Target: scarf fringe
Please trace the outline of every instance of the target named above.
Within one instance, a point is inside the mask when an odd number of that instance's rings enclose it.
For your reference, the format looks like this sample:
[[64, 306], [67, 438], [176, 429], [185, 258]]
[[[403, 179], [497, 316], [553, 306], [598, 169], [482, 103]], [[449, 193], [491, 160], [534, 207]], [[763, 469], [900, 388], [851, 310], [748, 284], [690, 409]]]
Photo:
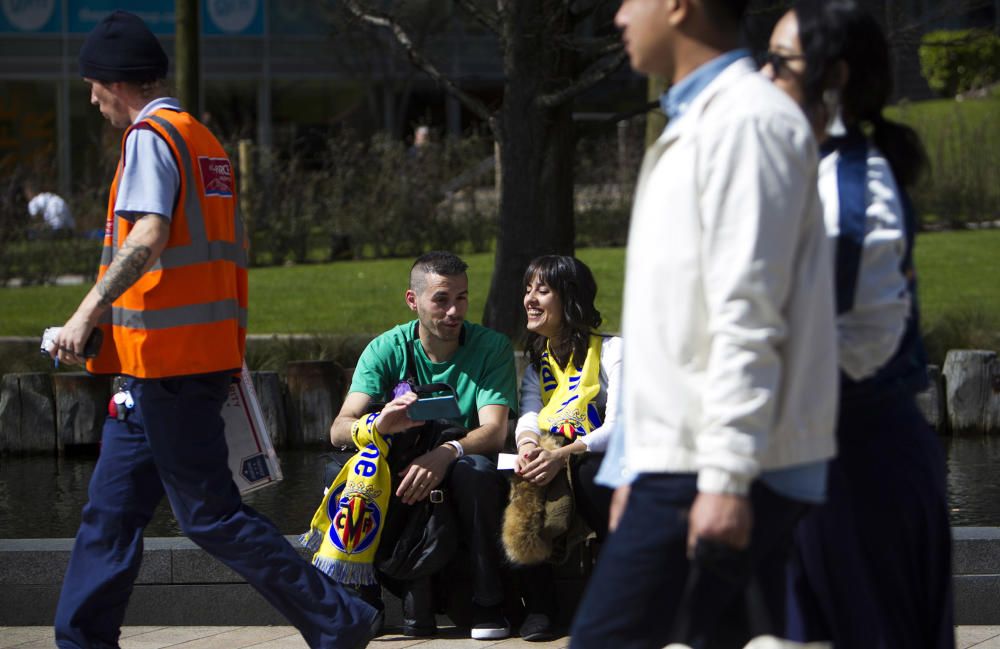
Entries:
[[322, 530], [313, 528], [298, 537], [298, 543], [303, 547], [313, 552], [317, 552], [322, 544], [323, 536]]
[[378, 584], [372, 563], [349, 562], [317, 555], [313, 559], [313, 565], [321, 571], [339, 583], [351, 585], [373, 585]]

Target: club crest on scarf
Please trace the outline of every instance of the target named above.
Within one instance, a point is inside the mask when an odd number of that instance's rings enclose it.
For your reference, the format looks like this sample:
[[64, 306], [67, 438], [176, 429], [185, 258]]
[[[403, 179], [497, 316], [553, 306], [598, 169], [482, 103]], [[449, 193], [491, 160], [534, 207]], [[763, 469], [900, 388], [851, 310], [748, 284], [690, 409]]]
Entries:
[[543, 407], [539, 413], [539, 429], [553, 435], [564, 437], [569, 444], [601, 425], [601, 417], [594, 402], [600, 390], [600, 353], [603, 337], [591, 336], [586, 358], [580, 367], [572, 357], [565, 368], [560, 368], [547, 348], [541, 358], [540, 379]]
[[363, 552], [374, 542], [381, 528], [382, 514], [377, 502], [380, 491], [363, 484], [344, 483], [335, 489], [328, 501], [328, 515], [332, 523], [328, 532], [331, 541], [342, 553], [353, 554]]

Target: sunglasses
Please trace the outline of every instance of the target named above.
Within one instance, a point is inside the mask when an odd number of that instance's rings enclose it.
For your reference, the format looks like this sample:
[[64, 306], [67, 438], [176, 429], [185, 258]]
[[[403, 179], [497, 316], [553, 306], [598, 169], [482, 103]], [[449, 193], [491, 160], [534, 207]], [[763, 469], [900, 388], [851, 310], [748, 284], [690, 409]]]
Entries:
[[767, 65], [770, 65], [776, 75], [780, 75], [783, 70], [790, 70], [787, 64], [791, 61], [805, 60], [805, 55], [801, 54], [782, 54], [772, 51], [768, 51], [758, 56], [760, 67], [762, 68]]

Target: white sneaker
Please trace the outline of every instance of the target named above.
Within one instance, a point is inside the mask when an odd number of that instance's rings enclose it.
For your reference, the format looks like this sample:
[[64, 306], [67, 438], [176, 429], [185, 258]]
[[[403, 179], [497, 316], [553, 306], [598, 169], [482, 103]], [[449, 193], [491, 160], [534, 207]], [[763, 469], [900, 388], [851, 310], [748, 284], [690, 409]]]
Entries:
[[500, 606], [493, 607], [476, 607], [474, 614], [474, 622], [471, 632], [471, 638], [479, 640], [491, 640], [504, 639], [510, 637], [510, 629], [509, 624], [503, 614]]

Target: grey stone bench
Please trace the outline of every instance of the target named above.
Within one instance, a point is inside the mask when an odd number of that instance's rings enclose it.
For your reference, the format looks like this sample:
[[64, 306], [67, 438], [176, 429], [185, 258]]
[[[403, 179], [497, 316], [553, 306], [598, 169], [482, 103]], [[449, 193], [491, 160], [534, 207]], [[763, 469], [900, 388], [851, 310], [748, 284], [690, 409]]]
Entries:
[[[284, 625], [288, 623], [238, 575], [187, 539], [158, 537], [145, 539], [143, 560], [125, 619], [125, 625], [223, 625], [227, 626]], [[0, 626], [28, 626], [52, 624], [63, 577], [73, 544], [73, 539], [0, 539]], [[386, 603], [387, 624], [400, 624], [401, 612], [399, 602], [387, 594]], [[287, 536], [288, 541], [297, 547], [296, 537]], [[307, 558], [312, 554], [300, 548], [300, 554]]]
[[[240, 577], [185, 538], [148, 538], [145, 543], [144, 558], [125, 620], [126, 625], [278, 625], [287, 623]], [[51, 625], [72, 544], [72, 539], [0, 539], [0, 626]], [[1000, 527], [960, 527], [953, 529], [953, 564], [955, 593], [956, 625], [1000, 625]], [[401, 618], [400, 602], [386, 592], [387, 626], [398, 626]], [[294, 545], [295, 537], [287, 537]]]

